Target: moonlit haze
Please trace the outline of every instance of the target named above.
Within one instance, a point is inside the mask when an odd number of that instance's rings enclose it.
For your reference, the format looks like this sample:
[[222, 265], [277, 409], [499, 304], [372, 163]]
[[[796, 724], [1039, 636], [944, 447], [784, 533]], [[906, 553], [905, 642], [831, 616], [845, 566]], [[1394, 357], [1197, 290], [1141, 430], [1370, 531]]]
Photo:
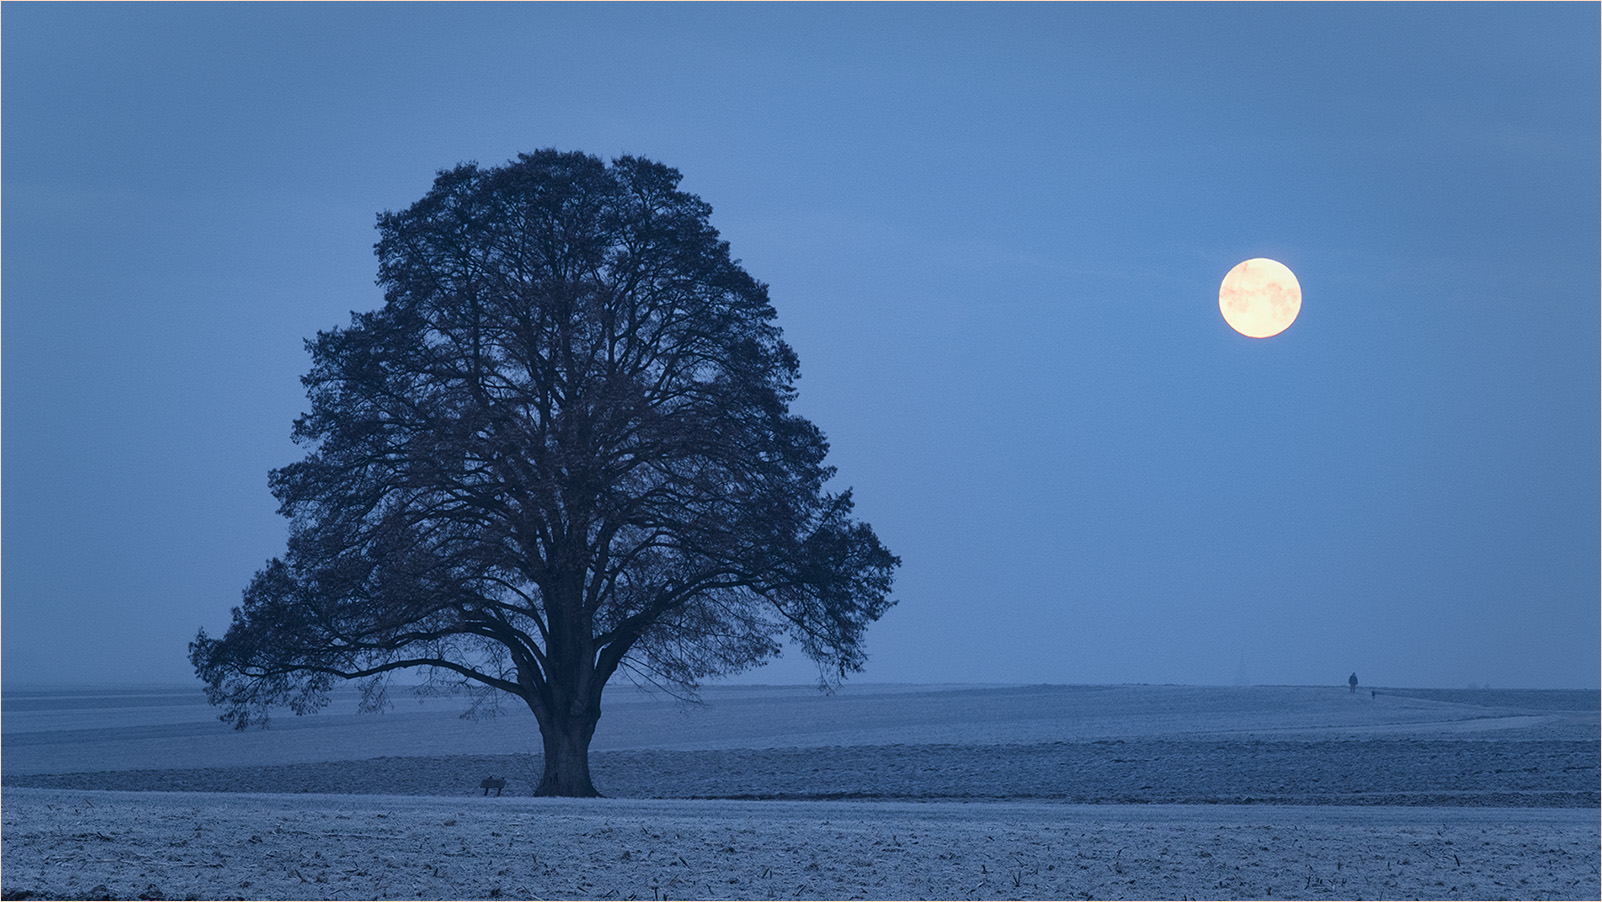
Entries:
[[[4, 417], [3, 678], [6, 682], [194, 682], [185, 648], [200, 626], [220, 636], [246, 582], [286, 541], [266, 473], [300, 458], [289, 428], [304, 409], [305, 339], [377, 307], [374, 215], [421, 199], [438, 170], [471, 159], [490, 167], [539, 148], [644, 156], [679, 169], [746, 270], [765, 284], [802, 369], [795, 408], [828, 435], [837, 484], [902, 562], [892, 610], [868, 631], [869, 664], [855, 682], [1293, 684], [1444, 687], [1595, 688], [1599, 685], [1599, 109], [1597, 5], [643, 5], [6, 4], [3, 10]], [[1242, 260], [1288, 265], [1307, 297], [1293, 326], [1266, 340], [1246, 340], [1220, 317], [1220, 279]], [[816, 670], [795, 650], [741, 682], [809, 683]], [[1244, 26], [1273, 40], [1235, 41]]]

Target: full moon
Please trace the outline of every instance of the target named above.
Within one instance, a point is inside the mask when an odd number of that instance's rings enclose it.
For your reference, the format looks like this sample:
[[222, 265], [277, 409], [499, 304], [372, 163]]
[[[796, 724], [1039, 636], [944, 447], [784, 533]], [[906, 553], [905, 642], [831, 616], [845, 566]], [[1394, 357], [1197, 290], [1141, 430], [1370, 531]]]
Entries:
[[1301, 304], [1301, 289], [1295, 276], [1288, 267], [1272, 259], [1254, 258], [1237, 264], [1224, 278], [1219, 293], [1219, 307], [1226, 322], [1240, 334], [1254, 338], [1267, 338], [1283, 332], [1297, 317]]

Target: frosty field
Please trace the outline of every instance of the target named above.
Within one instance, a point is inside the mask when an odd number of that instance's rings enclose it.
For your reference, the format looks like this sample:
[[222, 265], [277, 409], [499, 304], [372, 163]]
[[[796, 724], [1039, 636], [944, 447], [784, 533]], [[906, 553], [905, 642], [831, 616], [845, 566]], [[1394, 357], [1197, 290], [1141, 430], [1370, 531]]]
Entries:
[[[539, 735], [528, 713], [462, 721], [462, 701], [401, 696], [387, 715], [355, 715], [349, 696], [315, 717], [277, 717], [267, 731], [232, 733], [192, 689], [6, 691], [0, 704], [0, 892], [74, 897], [339, 898], [1598, 898], [1599, 879], [1599, 693], [1296, 688], [864, 686], [828, 696], [796, 687], [712, 687], [697, 708], [619, 688], [611, 694], [592, 755], [601, 800], [532, 799]], [[477, 783], [491, 774], [508, 778], [506, 796], [484, 798]]]

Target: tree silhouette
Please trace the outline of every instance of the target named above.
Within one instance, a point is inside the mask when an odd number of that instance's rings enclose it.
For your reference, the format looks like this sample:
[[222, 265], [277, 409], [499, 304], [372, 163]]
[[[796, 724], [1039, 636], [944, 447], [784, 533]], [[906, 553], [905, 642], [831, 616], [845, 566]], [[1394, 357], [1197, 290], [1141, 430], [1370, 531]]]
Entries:
[[487, 170], [470, 163], [439, 173], [429, 194], [403, 212], [381, 214], [376, 250], [385, 304], [307, 342], [314, 364], [304, 379], [311, 407], [293, 426], [306, 458], [270, 474], [271, 488], [292, 528], [286, 552], [256, 573], [220, 640], [199, 631], [189, 655], [222, 719], [242, 730], [279, 705], [303, 714], [323, 706], [335, 681], [366, 678], [363, 707], [379, 707], [388, 675], [413, 667], [437, 687], [521, 698], [536, 716], [545, 748], [540, 795], [595, 796], [587, 759], [605, 685], [622, 668], [638, 679], [693, 692], [700, 678], [748, 669], [775, 655], [786, 632], [816, 662], [826, 683], [862, 669], [864, 629], [887, 609], [896, 559], [852, 512], [851, 492], [827, 492], [826, 440], [814, 424], [789, 412], [799, 362], [777, 327], [765, 287], [741, 269], [708, 221], [710, 206], [678, 188], [677, 170], [627, 155], [608, 164], [590, 155], [544, 150]]

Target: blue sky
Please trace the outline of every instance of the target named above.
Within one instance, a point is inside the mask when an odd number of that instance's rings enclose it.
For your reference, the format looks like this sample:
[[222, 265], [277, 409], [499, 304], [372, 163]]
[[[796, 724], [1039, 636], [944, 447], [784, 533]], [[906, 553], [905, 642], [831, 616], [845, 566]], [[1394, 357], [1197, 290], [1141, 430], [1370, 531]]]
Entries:
[[[285, 540], [265, 474], [297, 458], [288, 427], [302, 407], [303, 339], [376, 305], [373, 217], [421, 198], [436, 170], [469, 159], [491, 166], [538, 147], [646, 156], [679, 168], [751, 274], [766, 282], [803, 370], [798, 407], [831, 437], [832, 461], [885, 542], [903, 558], [895, 608], [870, 631], [868, 681], [1282, 683], [1418, 686], [1597, 687], [1599, 638], [1599, 10], [1594, 4], [1410, 5], [61, 5], [6, 4], [3, 21], [3, 588], [0, 623], [4, 680], [160, 681], [188, 679], [185, 645], [200, 626], [220, 632], [247, 579]], [[1283, 335], [1257, 341], [1232, 333], [1217, 312], [1217, 285], [1234, 263], [1260, 255], [1290, 265], [1305, 291], [1301, 316]], [[806, 661], [786, 658], [745, 680], [809, 681]]]

